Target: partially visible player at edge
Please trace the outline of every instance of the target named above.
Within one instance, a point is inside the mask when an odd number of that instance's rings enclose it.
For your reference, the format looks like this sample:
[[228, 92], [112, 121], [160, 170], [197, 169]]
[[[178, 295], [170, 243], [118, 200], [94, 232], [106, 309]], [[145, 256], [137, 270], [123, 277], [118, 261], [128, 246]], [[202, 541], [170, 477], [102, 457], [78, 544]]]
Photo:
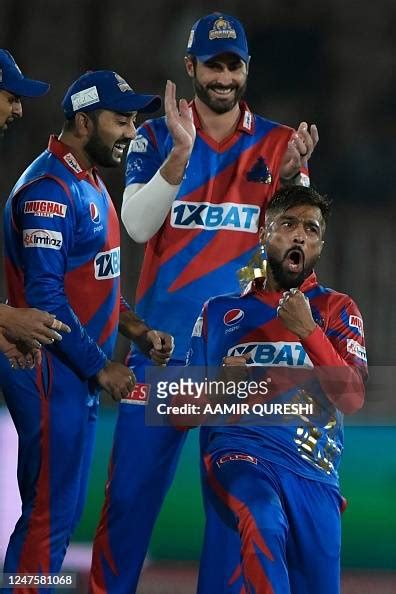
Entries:
[[[218, 514], [214, 526], [209, 515], [207, 530], [213, 534], [221, 521], [228, 532], [227, 552], [235, 550], [226, 567], [206, 562], [217, 541], [213, 540], [200, 568], [200, 589], [218, 594], [239, 594], [244, 591], [259, 594], [340, 594], [341, 512], [345, 503], [339, 492], [338, 469], [343, 448], [343, 413], [352, 414], [363, 406], [367, 365], [362, 317], [351, 297], [319, 285], [313, 270], [321, 254], [330, 208], [328, 200], [310, 188], [292, 187], [278, 192], [267, 208], [265, 226], [261, 231], [261, 240], [267, 253], [267, 279], [254, 281], [244, 293], [214, 297], [207, 302], [193, 332], [189, 365], [212, 369], [226, 367], [231, 379], [236, 368], [240, 379], [241, 370], [251, 368], [256, 380], [271, 378], [268, 395], [256, 401], [303, 404], [311, 403], [313, 413], [294, 416], [294, 421], [271, 417], [240, 418], [234, 423], [202, 428], [206, 445], [203, 451], [206, 483], [209, 487], [209, 498]], [[238, 310], [243, 313], [233, 333], [228, 332], [224, 321], [229, 313]]]
[[[253, 114], [243, 99], [246, 87], [250, 59], [244, 28], [236, 18], [216, 13], [201, 18], [193, 27], [187, 45], [185, 66], [194, 88], [194, 98], [189, 104], [183, 98], [177, 105], [175, 84], [167, 81], [165, 97], [165, 117], [149, 121], [141, 126], [128, 154], [122, 220], [131, 237], [138, 242], [147, 242], [136, 298], [136, 311], [154, 326], [160, 321], [175, 337], [175, 351], [170, 364], [184, 365], [192, 328], [205, 300], [220, 292], [237, 290], [236, 270], [245, 265], [258, 246], [258, 229], [263, 219], [267, 203], [281, 183], [308, 183], [307, 162], [318, 140], [317, 127], [301, 123], [297, 131]], [[106, 499], [94, 543], [90, 588], [92, 592], [135, 593], [154, 524], [166, 493], [172, 481], [185, 435], [173, 428], [146, 427], [141, 399], [132, 397], [121, 402], [115, 434]], [[139, 381], [145, 383], [145, 368], [150, 362], [138, 352], [132, 352], [129, 362]]]
[[120, 293], [120, 234], [118, 216], [96, 166], [115, 167], [121, 163], [124, 151], [136, 134], [134, 123], [137, 112], [154, 112], [161, 104], [160, 97], [136, 94], [122, 77], [112, 71], [100, 70], [86, 73], [74, 82], [67, 91], [62, 103], [65, 119], [60, 137], [51, 136], [48, 147], [25, 171], [15, 186], [5, 208], [6, 273], [10, 303], [16, 306], [30, 305], [44, 308], [66, 321], [71, 329], [70, 334], [44, 351], [42, 365], [36, 370], [10, 371], [3, 381], [4, 396], [19, 435], [18, 478], [22, 504], [22, 513], [11, 536], [6, 555], [4, 572], [59, 572], [73, 530], [81, 514], [85, 498], [96, 423], [99, 391], [103, 388], [117, 401], [132, 391], [136, 378], [127, 366], [111, 360], [118, 330], [138, 344], [142, 351], [159, 363], [165, 363], [171, 354], [172, 342], [170, 335], [152, 330], [132, 312]]
[[[13, 367], [33, 366], [35, 360], [39, 361], [39, 349], [42, 344], [49, 344], [55, 340], [61, 340], [60, 332], [70, 332], [68, 326], [55, 319], [54, 315], [35, 309], [16, 309], [0, 303], [0, 352], [4, 354]], [[21, 97], [38, 97], [47, 93], [49, 89], [49, 84], [27, 78], [22, 73], [11, 54], [6, 49], [0, 49], [0, 136], [2, 136], [14, 120], [22, 118], [23, 113], [21, 101]]]

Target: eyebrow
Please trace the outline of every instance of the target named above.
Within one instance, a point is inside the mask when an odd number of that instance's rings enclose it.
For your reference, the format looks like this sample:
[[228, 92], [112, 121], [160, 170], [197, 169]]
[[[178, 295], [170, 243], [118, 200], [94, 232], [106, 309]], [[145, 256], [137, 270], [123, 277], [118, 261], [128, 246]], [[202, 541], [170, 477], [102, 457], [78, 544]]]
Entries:
[[285, 214], [284, 214], [280, 216], [280, 220], [287, 221], [301, 221], [305, 224], [310, 224], [315, 226], [320, 229], [321, 228], [321, 224], [315, 219], [302, 219], [296, 216], [289, 215]]

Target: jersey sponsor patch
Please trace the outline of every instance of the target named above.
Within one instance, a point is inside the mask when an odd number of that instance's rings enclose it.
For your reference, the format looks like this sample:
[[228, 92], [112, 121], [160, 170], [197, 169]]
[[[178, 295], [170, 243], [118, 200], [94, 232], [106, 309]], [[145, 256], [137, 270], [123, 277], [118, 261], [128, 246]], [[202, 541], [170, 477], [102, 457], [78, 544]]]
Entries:
[[227, 356], [240, 356], [246, 354], [250, 354], [250, 359], [246, 363], [256, 366], [275, 366], [288, 367], [313, 368], [313, 364], [300, 342], [279, 342], [261, 342], [257, 343], [253, 342], [240, 344], [232, 347], [227, 351]]
[[81, 167], [76, 159], [73, 154], [69, 152], [63, 156], [63, 159], [68, 166], [76, 173], [80, 173], [83, 171]]
[[57, 231], [44, 229], [23, 229], [23, 244], [25, 248], [43, 248], [59, 250], [61, 249], [63, 242], [63, 238], [62, 233]]
[[223, 321], [226, 326], [232, 326], [240, 322], [244, 317], [244, 311], [240, 309], [231, 309], [224, 314]]
[[150, 389], [150, 385], [142, 383], [136, 383], [133, 389], [125, 398], [121, 399], [121, 403], [143, 405], [147, 405]]
[[218, 467], [220, 467], [224, 464], [228, 462], [237, 461], [245, 461], [257, 465], [257, 458], [253, 456], [247, 454], [241, 453], [229, 453], [231, 454], [224, 455], [217, 459], [216, 463]]
[[198, 317], [195, 323], [192, 334], [193, 337], [201, 337], [202, 335], [203, 323], [203, 319], [200, 315], [200, 317]]
[[362, 318], [359, 317], [355, 315], [350, 315], [349, 318], [349, 326], [352, 328], [356, 328], [361, 336], [364, 336], [363, 322]]
[[308, 175], [302, 172], [300, 172], [300, 176], [299, 185], [306, 187], [310, 187], [310, 179]]
[[144, 135], [138, 134], [135, 139], [131, 141], [130, 146], [129, 152], [136, 153], [144, 153], [147, 151], [148, 143], [148, 139], [143, 136]]
[[347, 339], [347, 351], [351, 354], [357, 357], [365, 362], [367, 362], [367, 358], [366, 351], [365, 347], [360, 344], [356, 341], [352, 339]]
[[38, 200], [34, 201], [26, 201], [24, 205], [24, 214], [33, 214], [34, 216], [38, 216], [52, 218], [55, 216], [65, 218], [67, 210], [67, 205], [61, 203], [43, 200]]
[[96, 224], [99, 224], [100, 220], [100, 213], [95, 203], [94, 202], [90, 202], [90, 214], [92, 222]]
[[207, 202], [189, 202], [176, 200], [173, 204], [171, 214], [171, 225], [176, 228], [187, 228], [191, 229], [198, 228], [209, 230], [238, 230], [257, 234], [260, 209], [257, 205], [230, 203], [226, 202], [219, 204], [214, 204]]
[[83, 107], [91, 105], [99, 102], [100, 101], [96, 85], [91, 87], [83, 90], [76, 93], [71, 96], [71, 100], [73, 111], [77, 111]]
[[105, 280], [115, 278], [120, 275], [120, 248], [119, 247], [103, 252], [99, 252], [95, 257], [94, 263], [95, 273], [95, 280]]

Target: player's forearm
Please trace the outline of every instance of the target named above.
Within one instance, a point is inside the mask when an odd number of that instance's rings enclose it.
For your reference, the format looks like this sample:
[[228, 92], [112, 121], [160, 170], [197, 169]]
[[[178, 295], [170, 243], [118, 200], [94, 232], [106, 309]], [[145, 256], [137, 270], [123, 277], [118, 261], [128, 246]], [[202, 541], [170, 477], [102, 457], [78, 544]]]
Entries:
[[130, 310], [120, 312], [119, 326], [118, 327], [120, 333], [127, 338], [134, 341], [139, 340], [143, 335], [147, 333], [150, 329], [144, 321], [139, 318], [136, 313]]
[[179, 189], [179, 185], [173, 185], [166, 181], [159, 170], [147, 184], [132, 184], [126, 187], [123, 196], [123, 202], [121, 210], [121, 218], [126, 229], [131, 238], [138, 243], [144, 243], [154, 236], [157, 231], [161, 228], [167, 216]]
[[356, 412], [363, 406], [365, 393], [364, 382], [361, 374], [357, 368], [349, 364], [337, 351], [319, 326], [317, 326], [313, 332], [306, 338], [301, 340], [303, 346], [314, 366], [319, 380], [328, 400], [342, 412], [346, 414], [352, 414]]
[[[61, 297], [55, 298], [56, 290], [50, 291], [43, 288], [38, 292], [37, 285], [30, 287], [28, 283], [25, 287], [26, 293], [26, 298], [30, 306], [44, 310], [54, 315], [70, 327], [71, 333], [63, 335], [62, 341], [53, 344], [53, 348], [65, 358], [70, 366], [84, 379], [88, 379], [96, 375], [97, 372], [105, 366], [107, 359], [106, 355], [93, 339], [89, 335], [70, 306], [65, 297]], [[52, 295], [52, 299], [47, 297]]]

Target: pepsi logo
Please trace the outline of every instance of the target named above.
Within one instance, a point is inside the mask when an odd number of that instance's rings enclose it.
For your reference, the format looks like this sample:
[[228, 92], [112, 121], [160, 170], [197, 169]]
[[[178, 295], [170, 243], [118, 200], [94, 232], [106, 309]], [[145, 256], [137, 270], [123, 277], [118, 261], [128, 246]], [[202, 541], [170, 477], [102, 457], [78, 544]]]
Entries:
[[98, 224], [100, 221], [100, 213], [95, 203], [91, 202], [90, 203], [90, 213], [91, 219], [93, 223]]
[[223, 318], [224, 324], [228, 326], [232, 326], [240, 322], [244, 317], [244, 311], [240, 309], [232, 309], [225, 313], [224, 317]]

